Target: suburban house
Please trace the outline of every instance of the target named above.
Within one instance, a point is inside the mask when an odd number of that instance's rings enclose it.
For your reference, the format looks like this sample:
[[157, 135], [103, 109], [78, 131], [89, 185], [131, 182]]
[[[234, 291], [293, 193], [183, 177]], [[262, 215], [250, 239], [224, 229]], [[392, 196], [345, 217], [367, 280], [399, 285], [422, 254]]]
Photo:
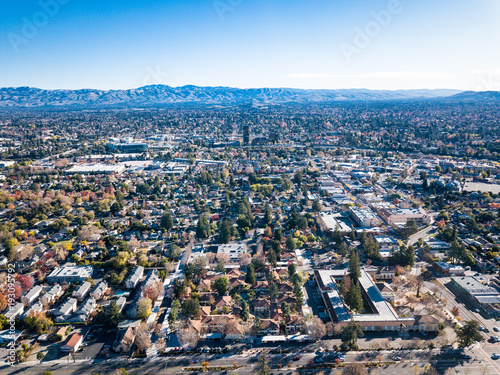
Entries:
[[48, 305], [52, 304], [53, 302], [63, 294], [63, 290], [61, 286], [62, 285], [57, 284], [53, 286], [41, 297], [41, 299], [42, 303]]
[[119, 353], [126, 353], [130, 351], [135, 340], [135, 332], [133, 327], [129, 326], [126, 330], [121, 330], [117, 332], [117, 335], [112, 347], [113, 351]]
[[83, 301], [89, 292], [91, 288], [91, 283], [86, 281], [87, 282], [82, 283], [78, 288], [73, 291], [72, 296], [76, 298], [77, 300], [82, 301]]
[[140, 266], [136, 266], [125, 282], [125, 288], [130, 289], [134, 289], [142, 278], [144, 273], [144, 267]]
[[69, 338], [68, 340], [60, 349], [61, 352], [70, 353], [76, 353], [83, 342], [83, 336], [77, 333], [73, 333]]
[[24, 310], [24, 304], [22, 303], [16, 303], [16, 304], [9, 307], [7, 312], [4, 314], [8, 321], [16, 318], [22, 314], [23, 314]]
[[76, 311], [77, 305], [77, 300], [73, 298], [70, 298], [64, 302], [54, 313], [55, 316], [63, 317], [67, 317]]
[[97, 300], [98, 300], [102, 299], [108, 289], [108, 285], [106, 281], [102, 280], [104, 281], [99, 282], [91, 293], [92, 297]]
[[38, 285], [29, 290], [29, 292], [25, 295], [21, 297], [21, 302], [26, 306], [28, 306], [32, 304], [40, 295], [42, 291], [42, 286]]

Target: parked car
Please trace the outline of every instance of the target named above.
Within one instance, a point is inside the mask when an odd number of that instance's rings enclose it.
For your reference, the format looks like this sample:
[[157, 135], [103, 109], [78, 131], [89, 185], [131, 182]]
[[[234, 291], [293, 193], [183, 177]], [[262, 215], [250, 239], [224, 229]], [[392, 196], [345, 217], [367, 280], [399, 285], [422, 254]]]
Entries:
[[496, 353], [493, 353], [491, 357], [491, 359], [495, 359], [494, 360], [500, 359], [500, 355]]
[[300, 356], [296, 356], [292, 358], [294, 359], [292, 360], [297, 361], [301, 359], [301, 357]]
[[489, 333], [490, 331], [491, 330], [487, 327], [485, 327], [484, 330], [484, 332]]
[[396, 356], [392, 359], [395, 361], [400, 361], [403, 359], [401, 358], [402, 357]]
[[316, 357], [315, 360], [316, 363], [322, 363], [324, 362], [323, 358], [319, 357]]
[[494, 326], [493, 329], [495, 332], [499, 332], [500, 330], [497, 326]]

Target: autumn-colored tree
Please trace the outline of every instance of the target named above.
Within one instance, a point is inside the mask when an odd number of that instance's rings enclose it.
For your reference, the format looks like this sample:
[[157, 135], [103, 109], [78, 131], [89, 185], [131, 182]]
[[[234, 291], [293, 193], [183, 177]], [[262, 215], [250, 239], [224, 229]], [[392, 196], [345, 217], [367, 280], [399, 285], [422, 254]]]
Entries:
[[0, 312], [4, 311], [7, 308], [8, 304], [8, 303], [3, 293], [1, 291], [0, 293]]
[[148, 298], [153, 302], [158, 298], [161, 293], [163, 289], [163, 285], [161, 281], [157, 281], [144, 289], [144, 296]]
[[32, 288], [34, 284], [34, 280], [32, 276], [22, 275], [18, 274], [17, 276], [16, 274], [16, 281], [20, 284], [23, 291], [26, 291]]
[[459, 313], [459, 309], [458, 306], [456, 306], [451, 309], [451, 313], [456, 317], [458, 317], [460, 312]]

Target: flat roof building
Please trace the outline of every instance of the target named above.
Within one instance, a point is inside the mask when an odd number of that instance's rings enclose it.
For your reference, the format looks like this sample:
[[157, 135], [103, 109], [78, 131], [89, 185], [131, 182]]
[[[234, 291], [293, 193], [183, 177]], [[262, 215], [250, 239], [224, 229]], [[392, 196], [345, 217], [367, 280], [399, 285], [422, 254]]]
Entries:
[[79, 283], [83, 281], [87, 278], [93, 276], [93, 266], [71, 266], [57, 267], [47, 276], [46, 280], [51, 283], [62, 282], [69, 282], [67, 283], [75, 282]]
[[392, 307], [383, 297], [380, 291], [371, 277], [364, 269], [361, 269], [361, 275], [358, 281], [364, 298], [369, 305], [373, 313], [369, 314], [353, 314], [349, 312], [336, 286], [337, 280], [341, 280], [347, 272], [347, 269], [337, 269], [333, 270], [314, 270], [315, 278], [320, 290], [328, 312], [333, 322], [346, 323], [351, 320], [356, 321], [364, 331], [369, 331], [381, 329], [388, 331], [397, 331], [413, 325], [415, 322], [415, 318], [400, 318], [396, 312]]
[[221, 254], [225, 254], [229, 256], [230, 261], [232, 261], [236, 262], [239, 260], [239, 256], [247, 252], [247, 246], [244, 244], [240, 243], [236, 243], [234, 244], [228, 244], [220, 245], [218, 246], [217, 255]]

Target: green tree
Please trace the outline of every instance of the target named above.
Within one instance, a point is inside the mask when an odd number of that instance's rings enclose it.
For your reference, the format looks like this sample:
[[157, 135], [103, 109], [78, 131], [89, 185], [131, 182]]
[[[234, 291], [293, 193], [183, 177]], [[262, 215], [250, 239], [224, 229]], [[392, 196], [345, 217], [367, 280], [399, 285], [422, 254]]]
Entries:
[[277, 284], [273, 282], [269, 287], [269, 296], [272, 301], [274, 301], [278, 298], [279, 294], [279, 288]]
[[315, 212], [321, 212], [322, 208], [322, 206], [319, 199], [318, 199], [314, 200], [314, 201], [312, 205], [312, 210]]
[[467, 322], [461, 327], [457, 327], [455, 329], [459, 343], [460, 347], [466, 347], [470, 346], [475, 343], [483, 341], [484, 339], [480, 332], [480, 325], [478, 321], [472, 320]]
[[363, 303], [361, 291], [359, 286], [355, 283], [351, 283], [351, 284], [345, 295], [346, 304], [347, 303], [351, 310], [358, 312], [362, 310], [363, 308]]
[[199, 314], [200, 312], [200, 304], [198, 299], [196, 298], [192, 298], [185, 300], [183, 304], [182, 305], [182, 311], [183, 315], [191, 317], [191, 316], [195, 316]]
[[269, 366], [269, 364], [268, 351], [266, 347], [262, 351], [257, 363], [256, 368], [256, 374], [259, 375], [269, 375], [271, 374], [271, 370]]
[[270, 225], [272, 221], [272, 213], [269, 204], [266, 204], [265, 209], [264, 218], [264, 222], [266, 225]]
[[196, 237], [199, 238], [208, 238], [210, 235], [210, 227], [209, 222], [206, 216], [205, 215], [201, 215], [198, 220], [196, 231]]
[[283, 238], [282, 232], [281, 228], [276, 228], [274, 231], [274, 240], [279, 242], [280, 243], [282, 242]]
[[230, 242], [232, 237], [232, 232], [233, 234], [232, 227], [233, 227], [230, 221], [226, 220], [224, 220], [221, 225], [221, 227], [219, 233], [218, 242], [222, 244], [226, 244]]
[[356, 347], [359, 336], [363, 335], [360, 325], [353, 320], [351, 320], [341, 331], [341, 340], [344, 345], [345, 346], [350, 349]]
[[222, 296], [226, 294], [228, 290], [229, 284], [227, 277], [223, 276], [219, 278], [214, 282], [214, 287], [218, 292], [219, 295]]
[[281, 309], [284, 317], [288, 319], [291, 313], [291, 310], [289, 304], [285, 301], [283, 301], [281, 305]]
[[288, 273], [290, 280], [292, 280], [297, 271], [297, 267], [295, 263], [291, 263], [288, 267]]
[[118, 306], [116, 302], [112, 301], [109, 305], [105, 306], [99, 313], [96, 319], [98, 322], [109, 328], [115, 328], [122, 319], [122, 315]]
[[240, 313], [240, 317], [244, 322], [248, 321], [249, 317], [249, 308], [248, 303], [244, 300], [242, 300], [240, 305], [241, 309]]
[[277, 265], [277, 257], [276, 253], [272, 248], [269, 252], [269, 263], [274, 267], [278, 266]]
[[255, 284], [256, 280], [256, 277], [254, 267], [252, 262], [248, 267], [246, 275], [245, 280], [246, 283], [251, 285]]
[[174, 225], [173, 219], [172, 215], [170, 211], [166, 210], [161, 219], [160, 226], [165, 229], [168, 230], [172, 229]]
[[357, 250], [355, 249], [354, 249], [350, 252], [348, 270], [349, 276], [350, 276], [353, 283], [357, 283], [357, 282], [361, 275], [360, 266], [359, 255]]
[[286, 243], [286, 247], [291, 251], [295, 250], [297, 245], [296, 242], [295, 237], [294, 239], [293, 235], [291, 235], [287, 238]]

